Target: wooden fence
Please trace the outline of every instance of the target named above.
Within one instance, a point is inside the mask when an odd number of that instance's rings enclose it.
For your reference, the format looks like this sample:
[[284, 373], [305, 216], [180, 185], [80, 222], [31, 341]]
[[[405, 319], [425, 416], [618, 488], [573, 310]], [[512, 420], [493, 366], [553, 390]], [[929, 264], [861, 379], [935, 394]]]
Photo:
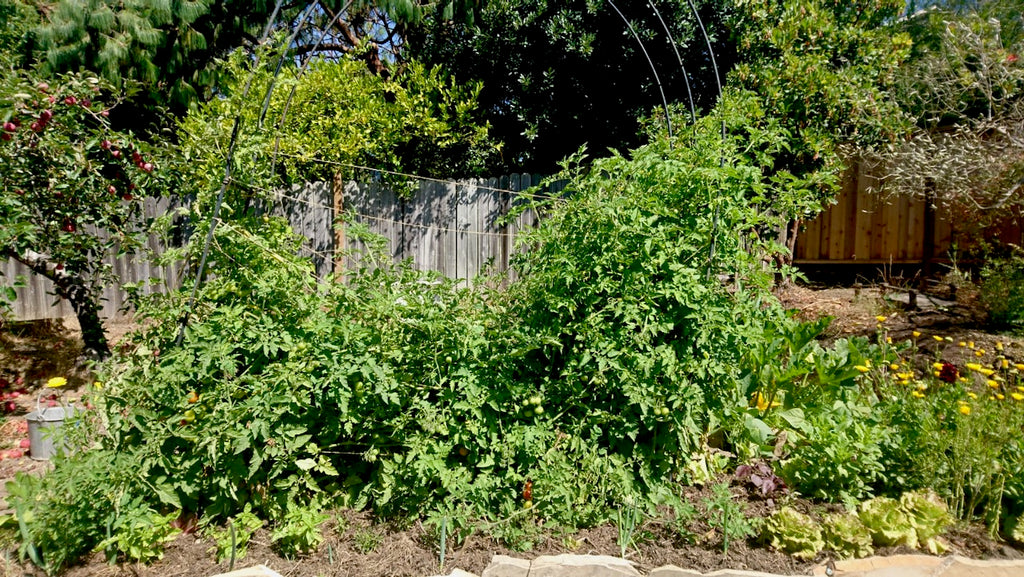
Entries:
[[[20, 320], [32, 320], [73, 316], [74, 312], [69, 304], [54, 295], [52, 282], [41, 276], [33, 273], [26, 267], [12, 259], [0, 262], [0, 283], [10, 284], [20, 277], [26, 281], [25, 286], [17, 289], [11, 317]], [[104, 259], [123, 284], [144, 282], [153, 279], [159, 279], [168, 286], [179, 287], [181, 272], [179, 267], [155, 267], [141, 254], [127, 254], [120, 256], [109, 256]], [[125, 305], [125, 292], [118, 286], [108, 288], [103, 295], [102, 317], [114, 317]], [[167, 213], [171, 206], [169, 199], [149, 199], [143, 201], [143, 214], [146, 219]], [[162, 249], [157, 237], [148, 240], [148, 248], [157, 251]], [[143, 287], [143, 292], [150, 293], [159, 287], [154, 283]]]
[[[351, 258], [364, 248], [346, 232], [345, 226], [335, 226], [341, 211], [351, 214], [353, 219], [388, 240], [391, 256], [396, 261], [411, 259], [414, 267], [423, 270], [435, 270], [450, 278], [470, 279], [486, 270], [501, 271], [508, 269], [518, 232], [536, 224], [536, 214], [527, 209], [505, 225], [503, 218], [525, 200], [518, 193], [541, 183], [540, 175], [515, 174], [498, 178], [467, 180], [458, 182], [420, 180], [404, 195], [381, 183], [321, 182], [274, 193], [262, 210], [288, 218], [295, 231], [305, 237], [301, 253], [310, 258], [321, 278], [353, 264]], [[52, 284], [12, 260], [2, 264], [0, 282], [8, 282], [23, 274], [29, 284], [17, 290], [12, 318], [23, 320], [64, 317], [74, 315], [69, 306], [52, 295]], [[179, 288], [181, 271], [152, 268], [147, 261], [133, 256], [107, 259], [122, 283], [143, 281], [151, 277], [161, 278], [169, 288]], [[104, 291], [102, 317], [114, 317], [124, 306], [124, 293], [120, 286], [113, 286]], [[170, 206], [166, 201], [146, 200], [145, 215], [151, 217], [161, 214]], [[556, 184], [547, 188], [547, 193], [558, 193], [563, 185]], [[149, 247], [160, 250], [156, 240], [151, 238]]]
[[[956, 242], [963, 249], [978, 231], [947, 209], [934, 206], [923, 198], [886, 198], [869, 190], [878, 180], [866, 169], [861, 165], [849, 171], [837, 203], [803, 225], [794, 250], [794, 261], [799, 264], [897, 264], [942, 262], [948, 260], [950, 250]], [[1022, 238], [1020, 219], [1010, 215], [995, 226], [983, 231], [984, 236], [1020, 245]]]

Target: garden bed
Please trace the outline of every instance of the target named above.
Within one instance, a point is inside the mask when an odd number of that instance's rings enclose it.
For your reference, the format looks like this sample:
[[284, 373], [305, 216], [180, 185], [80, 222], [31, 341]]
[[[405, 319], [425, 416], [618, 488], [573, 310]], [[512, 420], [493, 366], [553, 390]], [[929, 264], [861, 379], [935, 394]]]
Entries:
[[[920, 344], [909, 362], [926, 370], [938, 357], [961, 366], [1003, 344], [1005, 356], [1018, 362], [1024, 359], [1024, 341], [986, 332], [967, 306], [908, 311], [876, 289], [837, 288], [814, 290], [794, 285], [780, 295], [783, 301], [809, 318], [832, 315], [836, 319], [824, 336], [829, 339], [859, 335], [872, 336], [883, 330], [895, 339], [913, 339]], [[325, 525], [324, 540], [317, 553], [296, 561], [282, 558], [271, 545], [270, 534], [264, 528], [253, 535], [247, 556], [237, 562], [236, 568], [261, 562], [284, 574], [297, 576], [332, 575], [366, 576], [391, 575], [426, 575], [439, 572], [438, 543], [421, 524], [399, 528], [389, 524], [375, 524], [367, 514], [336, 510]], [[779, 553], [753, 540], [737, 540], [724, 549], [721, 537], [706, 521], [708, 514], [699, 509], [684, 531], [667, 527], [662, 519], [645, 519], [637, 524], [627, 555], [642, 570], [669, 564], [705, 571], [726, 568], [793, 574], [806, 573], [814, 562]], [[77, 362], [80, 342], [75, 331], [55, 322], [20, 325], [4, 333], [0, 364], [12, 386], [19, 375], [24, 378], [30, 391], [14, 400], [17, 405], [0, 428], [0, 448], [15, 446], [24, 435], [16, 424], [34, 405], [38, 384], [53, 375], [66, 375], [72, 384], [67, 398], [74, 398], [91, 379], [86, 367]], [[495, 553], [527, 558], [558, 553], [621, 555], [619, 527], [610, 523], [570, 535], [545, 530], [538, 522], [528, 548], [512, 549], [478, 533], [453, 546], [449, 542], [444, 573], [455, 567], [480, 574]], [[162, 559], [149, 566], [130, 565], [110, 567], [99, 553], [67, 573], [73, 576], [112, 575], [211, 575], [228, 570], [229, 561], [216, 562], [211, 540], [186, 533], [169, 544]], [[1023, 559], [1024, 549], [991, 539], [983, 526], [959, 524], [944, 536], [951, 553], [980, 558]], [[749, 486], [733, 480], [731, 488], [735, 503], [750, 517], [766, 517], [776, 504], [749, 490]], [[49, 463], [22, 458], [0, 460], [0, 474], [5, 481], [21, 470], [45, 473]], [[688, 503], [699, 504], [708, 500], [711, 483], [682, 489]], [[905, 547], [878, 549], [879, 555], [909, 552]], [[794, 502], [800, 510], [824, 509], [804, 501]], [[126, 332], [128, 324], [115, 327], [114, 343]]]

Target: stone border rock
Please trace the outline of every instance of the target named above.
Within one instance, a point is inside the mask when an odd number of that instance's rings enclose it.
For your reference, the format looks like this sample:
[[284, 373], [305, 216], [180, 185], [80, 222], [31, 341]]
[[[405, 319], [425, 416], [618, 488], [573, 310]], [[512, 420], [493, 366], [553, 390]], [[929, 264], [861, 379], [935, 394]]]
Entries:
[[[832, 577], [1024, 577], [1024, 561], [1000, 561], [977, 560], [958, 556], [938, 557], [923, 555], [896, 555], [888, 557], [876, 557], [836, 562]], [[541, 556], [531, 561], [496, 554], [480, 577], [642, 577], [633, 562], [617, 557], [594, 555], [571, 555]], [[705, 573], [670, 565], [653, 569], [646, 577], [789, 577], [767, 573], [726, 569]], [[218, 575], [213, 577], [282, 577], [277, 573], [262, 565]], [[473, 574], [454, 568], [449, 575], [436, 577], [477, 577]], [[829, 576], [826, 565], [822, 564], [812, 570], [814, 576]]]

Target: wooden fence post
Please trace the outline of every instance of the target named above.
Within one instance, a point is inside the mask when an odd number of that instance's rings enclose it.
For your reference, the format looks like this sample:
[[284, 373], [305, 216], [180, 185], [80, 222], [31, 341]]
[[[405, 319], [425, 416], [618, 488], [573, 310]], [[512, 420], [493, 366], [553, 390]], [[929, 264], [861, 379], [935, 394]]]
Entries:
[[332, 251], [334, 272], [338, 281], [343, 282], [345, 269], [344, 256], [346, 244], [344, 223], [341, 219], [344, 209], [344, 181], [341, 172], [334, 172], [332, 180], [333, 207], [331, 218], [331, 225], [334, 230]]
[[921, 280], [921, 291], [927, 290], [927, 280], [930, 276], [932, 271], [932, 261], [934, 257], [935, 249], [935, 209], [934, 205], [935, 199], [935, 184], [933, 180], [929, 178], [926, 182], [923, 231], [924, 238], [923, 243], [922, 269]]

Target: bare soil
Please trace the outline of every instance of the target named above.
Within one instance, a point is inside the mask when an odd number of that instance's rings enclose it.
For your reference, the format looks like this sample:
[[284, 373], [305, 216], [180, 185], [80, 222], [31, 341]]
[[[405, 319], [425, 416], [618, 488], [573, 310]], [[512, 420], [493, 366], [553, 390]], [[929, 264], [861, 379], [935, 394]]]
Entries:
[[[424, 526], [397, 527], [378, 523], [364, 513], [337, 511], [325, 527], [325, 541], [316, 554], [298, 560], [282, 558], [271, 546], [269, 534], [263, 529], [250, 542], [248, 555], [234, 564], [235, 569], [263, 563], [287, 577], [341, 576], [354, 577], [403, 576], [421, 577], [448, 573], [456, 567], [479, 575], [496, 553], [528, 559], [561, 553], [621, 555], [618, 528], [610, 524], [567, 535], [547, 530], [529, 551], [515, 551], [482, 535], [471, 535], [464, 542], [449, 546], [441, 568], [438, 545]], [[884, 333], [896, 340], [910, 339], [919, 331], [917, 364], [928, 365], [939, 347], [945, 359], [964, 363], [978, 348], [994, 349], [998, 341], [1004, 344], [1006, 357], [1024, 363], [1024, 340], [986, 331], [969, 294], [943, 294], [948, 300], [935, 304], [919, 298], [919, 308], [911, 310], [901, 303], [907, 292], [869, 287], [816, 289], [792, 285], [779, 293], [784, 303], [807, 319], [834, 316], [825, 340], [857, 335], [872, 336], [879, 334], [879, 315], [885, 316]], [[24, 436], [24, 415], [34, 409], [46, 379], [61, 375], [69, 380], [67, 399], [75, 399], [91, 377], [88, 364], [81, 361], [81, 342], [74, 321], [29, 322], [0, 328], [0, 394], [25, 389], [26, 393], [13, 400], [16, 408], [0, 419], [0, 451], [18, 446]], [[795, 559], [751, 540], [731, 543], [725, 553], [721, 539], [706, 521], [703, 510], [689, 526], [686, 537], [664, 524], [650, 521], [636, 529], [636, 543], [626, 555], [643, 572], [668, 564], [706, 572], [726, 568], [788, 574], [809, 574], [814, 562]], [[168, 545], [162, 560], [148, 566], [125, 564], [110, 565], [98, 554], [67, 572], [68, 577], [130, 576], [163, 577], [215, 575], [230, 570], [230, 561], [216, 563], [211, 540], [187, 533]], [[978, 558], [1024, 559], [1024, 549], [991, 539], [982, 525], [963, 525], [945, 535], [952, 553]], [[749, 492], [742, 484], [734, 484], [733, 491], [750, 518], [769, 514], [778, 504]], [[49, 463], [24, 457], [0, 460], [0, 484], [22, 471], [44, 474]], [[7, 555], [3, 575], [42, 575], [31, 567], [14, 562], [16, 554]], [[685, 487], [686, 498], [700, 509], [708, 487]], [[114, 344], [131, 329], [130, 321], [111, 324], [109, 335]], [[883, 549], [878, 554], [907, 553], [900, 549]], [[975, 350], [958, 346], [960, 342], [974, 342]], [[810, 503], [796, 501], [797, 508], [811, 509]], [[0, 489], [0, 509], [4, 508], [4, 490]]]

